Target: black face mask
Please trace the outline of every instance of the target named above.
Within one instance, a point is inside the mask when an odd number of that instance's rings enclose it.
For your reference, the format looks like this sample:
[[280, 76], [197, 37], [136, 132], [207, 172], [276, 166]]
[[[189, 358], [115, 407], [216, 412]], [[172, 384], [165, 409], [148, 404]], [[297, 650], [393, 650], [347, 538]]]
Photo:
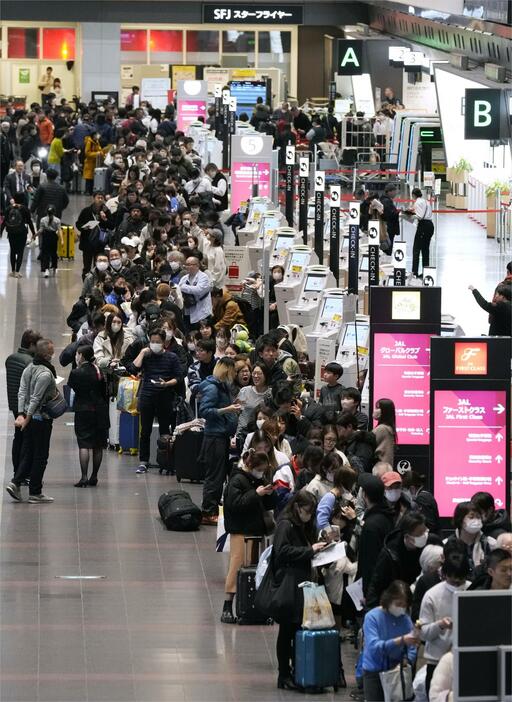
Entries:
[[103, 292], [104, 294], [108, 294], [112, 293], [113, 289], [113, 285], [109, 283], [105, 283], [103, 286]]
[[124, 296], [126, 293], [126, 288], [124, 287], [114, 286], [114, 291], [117, 295]]

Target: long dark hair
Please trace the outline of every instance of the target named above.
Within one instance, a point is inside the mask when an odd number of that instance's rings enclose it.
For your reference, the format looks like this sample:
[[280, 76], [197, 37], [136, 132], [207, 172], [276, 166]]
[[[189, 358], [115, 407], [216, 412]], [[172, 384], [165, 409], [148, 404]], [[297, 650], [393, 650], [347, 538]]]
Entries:
[[[311, 493], [305, 490], [301, 490], [288, 502], [281, 514], [281, 519], [288, 519], [296, 526], [301, 528], [309, 543], [312, 544], [317, 541], [317, 536], [315, 515], [317, 506], [317, 501], [315, 496]], [[299, 508], [308, 509], [311, 513], [311, 518], [306, 524], [300, 519], [299, 512]]]
[[395, 406], [393, 400], [386, 398], [381, 398], [376, 403], [376, 407], [381, 410], [381, 416], [377, 421], [377, 425], [385, 424], [392, 429], [395, 441], [397, 441], [396, 420]]

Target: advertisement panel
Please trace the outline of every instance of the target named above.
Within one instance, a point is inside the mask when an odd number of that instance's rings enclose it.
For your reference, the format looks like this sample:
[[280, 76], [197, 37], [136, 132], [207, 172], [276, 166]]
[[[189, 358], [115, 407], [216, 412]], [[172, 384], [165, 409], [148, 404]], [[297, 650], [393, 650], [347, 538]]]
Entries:
[[240, 206], [248, 201], [252, 194], [252, 186], [257, 183], [259, 187], [258, 192], [259, 197], [270, 197], [270, 169], [268, 163], [254, 163], [250, 161], [236, 161], [232, 163], [231, 172], [232, 181], [231, 196], [231, 208], [233, 212], [236, 212]]
[[434, 497], [438, 502], [440, 517], [451, 517], [458, 502], [470, 500], [471, 496], [479, 491], [489, 492], [494, 496], [496, 508], [504, 508], [506, 504], [506, 481], [508, 477], [506, 454], [506, 392], [502, 390], [434, 390], [434, 418], [435, 426], [434, 449]]
[[414, 333], [403, 333], [398, 331], [391, 333], [375, 333], [373, 344], [373, 397], [375, 402], [380, 398], [389, 398], [395, 403], [398, 443], [410, 445], [427, 445], [429, 441], [429, 417], [430, 393], [429, 389], [430, 341], [432, 334]]

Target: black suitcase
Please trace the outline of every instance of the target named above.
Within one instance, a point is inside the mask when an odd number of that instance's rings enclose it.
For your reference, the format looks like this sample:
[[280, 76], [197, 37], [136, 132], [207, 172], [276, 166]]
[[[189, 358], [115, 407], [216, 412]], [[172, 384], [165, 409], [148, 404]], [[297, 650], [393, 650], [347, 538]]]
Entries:
[[202, 513], [199, 507], [194, 504], [188, 492], [180, 490], [174, 490], [161, 495], [158, 502], [158, 507], [161, 518], [165, 526], [168, 530], [179, 531], [188, 531], [197, 530], [201, 523], [202, 517]]
[[157, 463], [159, 467], [159, 473], [161, 474], [165, 471], [167, 476], [174, 473], [174, 468], [172, 446], [173, 444], [171, 435], [166, 434], [159, 437], [157, 441]]
[[176, 437], [173, 446], [172, 457], [172, 461], [178, 483], [182, 480], [189, 480], [192, 482], [200, 482], [204, 480], [206, 466], [204, 462], [199, 459], [203, 442], [204, 435], [203, 431], [188, 430]]
[[[241, 625], [249, 625], [266, 624], [270, 622], [267, 617], [263, 616], [255, 606], [256, 588], [256, 565], [244, 565], [239, 570], [237, 574], [236, 605], [236, 613], [237, 623]], [[245, 537], [246, 564], [250, 560], [247, 557], [248, 544], [252, 544], [256, 539], [261, 544], [261, 537]]]

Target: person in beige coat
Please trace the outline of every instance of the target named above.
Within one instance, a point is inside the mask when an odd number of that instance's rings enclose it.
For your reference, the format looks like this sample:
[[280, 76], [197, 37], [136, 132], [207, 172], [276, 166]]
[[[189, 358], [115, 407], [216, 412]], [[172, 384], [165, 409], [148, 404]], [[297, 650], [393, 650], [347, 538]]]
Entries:
[[392, 466], [394, 465], [394, 452], [397, 439], [395, 406], [392, 400], [386, 398], [382, 398], [376, 401], [373, 417], [377, 422], [377, 426], [373, 429], [376, 439], [377, 446], [375, 452], [377, 460], [388, 463]]

